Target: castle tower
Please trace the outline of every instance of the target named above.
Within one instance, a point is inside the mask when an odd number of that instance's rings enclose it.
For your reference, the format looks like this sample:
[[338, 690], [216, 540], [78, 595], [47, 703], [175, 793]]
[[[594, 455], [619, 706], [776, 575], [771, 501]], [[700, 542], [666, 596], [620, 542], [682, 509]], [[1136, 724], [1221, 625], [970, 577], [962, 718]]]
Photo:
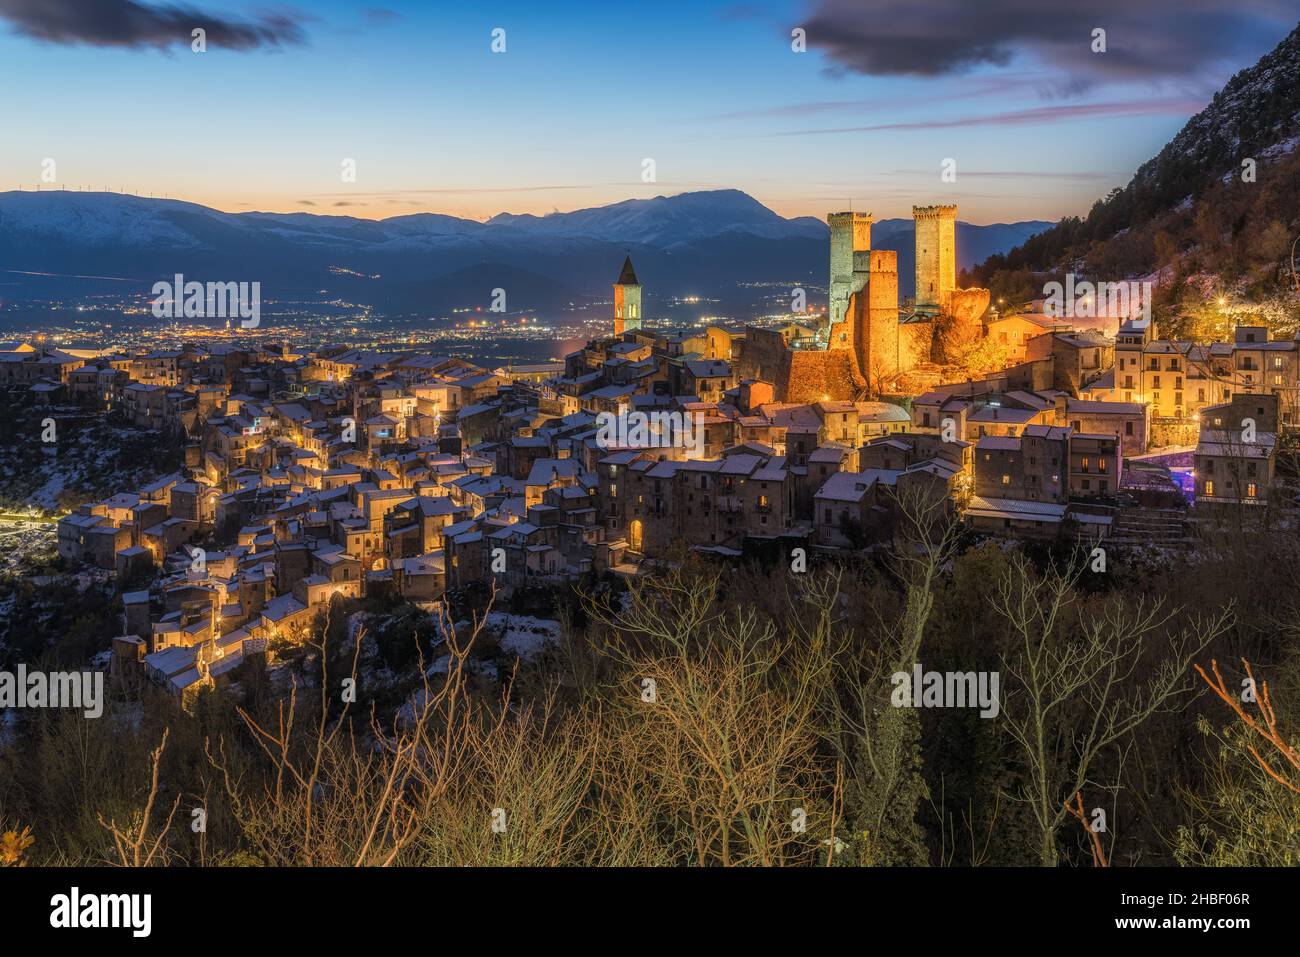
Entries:
[[873, 219], [870, 213], [841, 212], [828, 214], [830, 233], [830, 262], [828, 323], [832, 324], [844, 320], [851, 296], [866, 284], [869, 267], [868, 260], [871, 248], [871, 228]]
[[956, 284], [955, 227], [957, 208], [954, 204], [913, 208], [915, 231], [915, 301], [918, 311], [936, 312], [946, 309]]
[[868, 354], [865, 362], [859, 361], [862, 371], [871, 381], [874, 376], [891, 375], [901, 370], [900, 344], [897, 255], [895, 251], [881, 250], [870, 253], [867, 311], [867, 328], [861, 337], [867, 342]]
[[642, 315], [642, 288], [635, 274], [629, 255], [628, 254], [619, 277], [613, 287], [614, 293], [614, 336], [622, 336], [625, 330], [641, 329]]

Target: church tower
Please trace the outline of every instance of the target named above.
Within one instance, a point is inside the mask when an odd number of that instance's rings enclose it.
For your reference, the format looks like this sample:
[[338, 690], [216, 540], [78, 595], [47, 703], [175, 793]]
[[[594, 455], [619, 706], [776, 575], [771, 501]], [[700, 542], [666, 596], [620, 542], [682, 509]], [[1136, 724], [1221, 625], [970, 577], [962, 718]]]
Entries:
[[614, 285], [614, 335], [621, 337], [625, 331], [641, 328], [642, 316], [642, 288], [635, 274], [629, 254], [625, 260], [620, 276]]

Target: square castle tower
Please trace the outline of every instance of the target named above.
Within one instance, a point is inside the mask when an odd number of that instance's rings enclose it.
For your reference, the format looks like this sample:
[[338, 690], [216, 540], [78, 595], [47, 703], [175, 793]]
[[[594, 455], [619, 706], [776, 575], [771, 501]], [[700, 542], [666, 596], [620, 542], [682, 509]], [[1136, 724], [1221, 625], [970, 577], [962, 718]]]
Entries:
[[853, 354], [853, 366], [864, 385], [870, 385], [914, 364], [899, 325], [897, 253], [893, 250], [871, 250], [871, 227], [873, 220], [869, 213], [830, 213], [830, 266], [828, 351], [847, 350]]
[[935, 313], [948, 311], [956, 284], [955, 222], [958, 208], [954, 205], [913, 206], [915, 233], [915, 305], [918, 312]]

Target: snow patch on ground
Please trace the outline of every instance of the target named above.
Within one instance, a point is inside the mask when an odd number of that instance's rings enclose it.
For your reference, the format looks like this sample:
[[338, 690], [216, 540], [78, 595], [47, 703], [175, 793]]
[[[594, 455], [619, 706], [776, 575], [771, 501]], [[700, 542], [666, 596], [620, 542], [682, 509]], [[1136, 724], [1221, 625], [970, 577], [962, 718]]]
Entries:
[[560, 625], [558, 621], [522, 615], [514, 615], [503, 612], [493, 612], [488, 615], [486, 627], [489, 634], [497, 637], [502, 650], [527, 661], [548, 646], [558, 643], [560, 636]]

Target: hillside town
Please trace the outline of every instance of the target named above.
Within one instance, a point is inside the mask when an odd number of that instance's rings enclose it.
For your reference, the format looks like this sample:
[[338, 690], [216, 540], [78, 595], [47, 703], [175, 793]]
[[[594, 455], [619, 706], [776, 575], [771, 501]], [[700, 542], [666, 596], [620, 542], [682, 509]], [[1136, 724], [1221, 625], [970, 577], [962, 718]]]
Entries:
[[[629, 255], [617, 277], [610, 333], [553, 364], [486, 370], [464, 360], [415, 352], [213, 345], [105, 356], [13, 343], [0, 354], [0, 385], [39, 407], [73, 403], [183, 442], [184, 467], [141, 488], [126, 488], [58, 518], [57, 553], [68, 563], [106, 570], [126, 584], [124, 633], [113, 640], [113, 668], [141, 671], [179, 695], [221, 679], [271, 642], [299, 638], [333, 597], [389, 595], [411, 603], [437, 603], [449, 591], [490, 580], [501, 593], [604, 574], [631, 576], [685, 548], [721, 559], [862, 550], [887, 539], [904, 503], [923, 499], [953, 509], [974, 533], [1186, 547], [1202, 523], [1294, 502], [1277, 480], [1279, 443], [1297, 428], [1298, 341], [1269, 339], [1267, 328], [1241, 325], [1227, 343], [1164, 340], [1150, 315], [1107, 316], [1115, 332], [1057, 310], [990, 311], [985, 290], [957, 290], [952, 263], [954, 207], [918, 207], [916, 297], [898, 306], [895, 253], [870, 250], [870, 217], [832, 214], [830, 312], [824, 325], [793, 320], [782, 328], [707, 326], [675, 332], [649, 328], [642, 313], [642, 290]], [[935, 347], [957, 324], [1001, 345], [1009, 365], [993, 373], [967, 377]]]

